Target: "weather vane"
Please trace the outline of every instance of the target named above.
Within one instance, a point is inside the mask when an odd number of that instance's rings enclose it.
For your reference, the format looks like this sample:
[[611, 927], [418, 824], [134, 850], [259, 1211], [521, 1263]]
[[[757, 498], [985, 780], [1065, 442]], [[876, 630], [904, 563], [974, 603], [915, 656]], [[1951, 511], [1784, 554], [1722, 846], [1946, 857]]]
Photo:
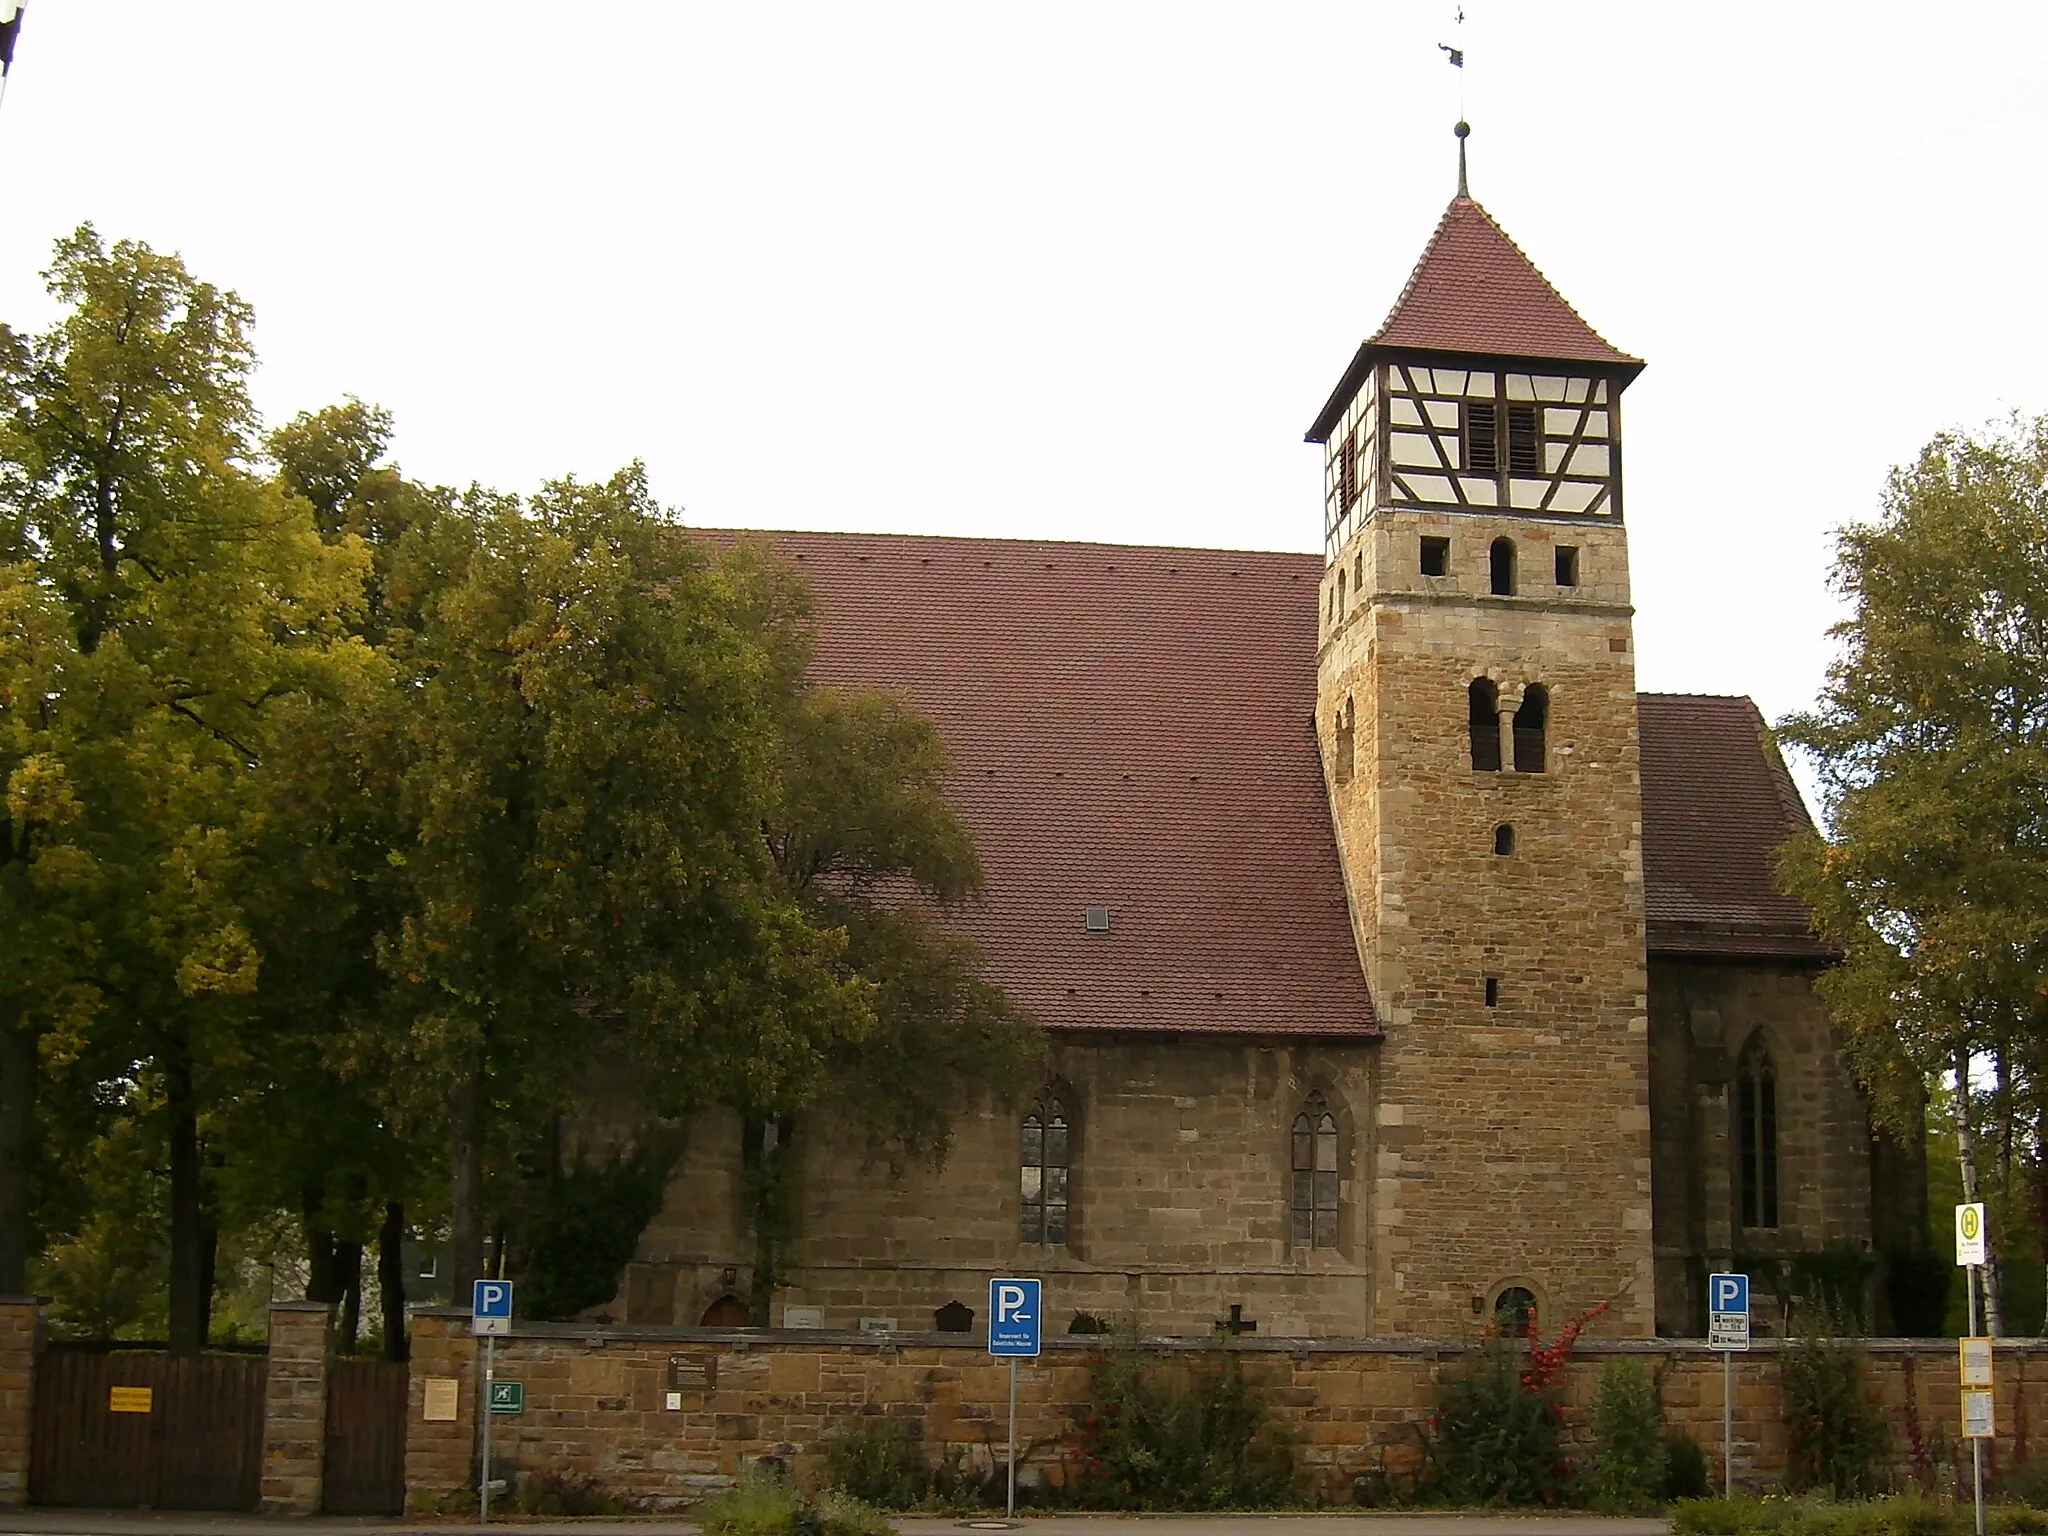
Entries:
[[1463, 27], [1466, 17], [1461, 3], [1455, 8], [1454, 21], [1457, 29], [1458, 44], [1440, 43], [1439, 48], [1447, 57], [1449, 64], [1459, 71], [1459, 115], [1454, 131], [1458, 141], [1458, 197], [1469, 197], [1466, 160], [1466, 140], [1470, 132], [1465, 112], [1465, 55]]

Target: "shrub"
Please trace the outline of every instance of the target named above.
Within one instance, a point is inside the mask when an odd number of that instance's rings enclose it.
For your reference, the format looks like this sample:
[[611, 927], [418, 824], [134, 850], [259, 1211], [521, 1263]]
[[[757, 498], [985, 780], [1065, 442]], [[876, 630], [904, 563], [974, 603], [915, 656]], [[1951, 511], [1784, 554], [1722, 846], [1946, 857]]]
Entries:
[[1790, 1342], [1780, 1357], [1789, 1445], [1787, 1483], [1794, 1491], [1823, 1490], [1841, 1499], [1861, 1498], [1880, 1491], [1881, 1467], [1889, 1443], [1886, 1421], [1866, 1388], [1860, 1354], [1843, 1344], [1809, 1337]]
[[1673, 1427], [1665, 1433], [1666, 1469], [1663, 1493], [1666, 1502], [1707, 1497], [1709, 1490], [1707, 1461], [1699, 1443], [1683, 1427]]
[[817, 1498], [815, 1506], [820, 1536], [894, 1536], [893, 1529], [882, 1510], [841, 1490], [829, 1488]]
[[825, 1445], [826, 1476], [829, 1484], [861, 1503], [886, 1509], [908, 1510], [920, 1506], [932, 1491], [933, 1476], [925, 1458], [920, 1429], [914, 1422], [880, 1417], [849, 1420], [835, 1431]]
[[1526, 1349], [1489, 1327], [1463, 1374], [1440, 1385], [1436, 1411], [1432, 1416], [1431, 1464], [1427, 1492], [1440, 1500], [1463, 1504], [1508, 1505], [1559, 1503], [1568, 1495], [1574, 1473], [1558, 1447], [1563, 1415], [1557, 1382], [1584, 1326], [1607, 1309], [1606, 1302], [1568, 1319], [1553, 1342], [1542, 1343], [1533, 1312], [1528, 1319]]
[[749, 1468], [733, 1492], [708, 1500], [693, 1512], [704, 1536], [791, 1536], [798, 1528], [800, 1514], [807, 1514], [801, 1495], [787, 1478], [758, 1468]]
[[2002, 1502], [2023, 1504], [2038, 1509], [2048, 1509], [2048, 1462], [2027, 1461], [2016, 1464], [1989, 1481], [1986, 1495]]
[[1672, 1524], [1677, 1536], [1964, 1536], [1962, 1518], [1918, 1495], [1839, 1503], [1817, 1496], [1681, 1500], [1672, 1507]]
[[521, 1478], [518, 1487], [517, 1505], [520, 1512], [527, 1515], [564, 1516], [615, 1515], [624, 1512], [622, 1504], [606, 1492], [597, 1478], [550, 1471], [527, 1474]]
[[1656, 1385], [1638, 1362], [1612, 1360], [1601, 1367], [1592, 1420], [1595, 1450], [1588, 1491], [1596, 1508], [1628, 1514], [1661, 1503], [1664, 1491], [1669, 1453], [1661, 1433], [1660, 1410]]
[[1073, 1497], [1086, 1508], [1173, 1510], [1266, 1507], [1286, 1500], [1292, 1488], [1292, 1447], [1268, 1420], [1264, 1402], [1245, 1380], [1238, 1358], [1171, 1366], [1121, 1346], [1097, 1364], [1093, 1374], [1093, 1404], [1079, 1417], [1081, 1447], [1073, 1481]]

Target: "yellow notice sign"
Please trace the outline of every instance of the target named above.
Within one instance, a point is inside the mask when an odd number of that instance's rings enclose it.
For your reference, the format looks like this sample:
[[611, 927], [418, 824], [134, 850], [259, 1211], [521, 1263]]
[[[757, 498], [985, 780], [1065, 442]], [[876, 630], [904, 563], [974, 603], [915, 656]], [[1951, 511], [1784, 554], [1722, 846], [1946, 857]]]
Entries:
[[149, 1387], [125, 1386], [112, 1386], [109, 1392], [109, 1410], [118, 1413], [138, 1413], [147, 1414], [153, 1412], [153, 1389]]
[[458, 1419], [459, 1390], [460, 1384], [458, 1378], [430, 1377], [424, 1381], [424, 1420], [428, 1422], [454, 1422]]
[[1970, 1388], [1962, 1390], [1961, 1399], [1963, 1427], [1962, 1436], [1966, 1439], [1989, 1439], [1995, 1435], [1994, 1414], [1994, 1393], [1989, 1389]]
[[1960, 1358], [1960, 1383], [1963, 1388], [1990, 1388], [1994, 1385], [1992, 1340], [1988, 1337], [1966, 1337], [1959, 1340]]

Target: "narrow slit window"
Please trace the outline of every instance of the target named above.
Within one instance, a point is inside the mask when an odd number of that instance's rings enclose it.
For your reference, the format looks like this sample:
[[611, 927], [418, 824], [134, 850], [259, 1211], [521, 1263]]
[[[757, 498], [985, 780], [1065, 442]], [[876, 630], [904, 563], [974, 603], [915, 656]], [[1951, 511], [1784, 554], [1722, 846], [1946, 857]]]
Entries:
[[1335, 764], [1335, 777], [1340, 786], [1349, 784], [1355, 775], [1355, 700], [1348, 698], [1337, 714]]
[[1507, 436], [1508, 471], [1514, 475], [1533, 475], [1542, 472], [1538, 410], [1534, 404], [1509, 404], [1508, 409]]
[[1336, 1247], [1338, 1240], [1339, 1169], [1337, 1124], [1322, 1094], [1311, 1093], [1293, 1122], [1291, 1137], [1291, 1235], [1294, 1246], [1302, 1248]]
[[1473, 679], [1468, 690], [1468, 725], [1471, 766], [1476, 771], [1498, 772], [1501, 768], [1501, 752], [1498, 689], [1489, 678]]
[[1023, 1122], [1021, 1140], [1021, 1240], [1026, 1244], [1063, 1245], [1067, 1241], [1070, 1186], [1070, 1121], [1058, 1097], [1048, 1091], [1035, 1101]]
[[1494, 540], [1489, 551], [1491, 593], [1495, 595], [1514, 595], [1516, 588], [1516, 551], [1512, 540], [1502, 537]]
[[1420, 569], [1423, 576], [1440, 577], [1447, 574], [1450, 539], [1446, 537], [1424, 536], [1420, 540]]
[[1498, 415], [1495, 401], [1463, 401], [1461, 426], [1465, 470], [1475, 474], [1496, 474], [1499, 466]]
[[1514, 768], [1517, 773], [1542, 773], [1546, 770], [1548, 698], [1546, 689], [1541, 684], [1532, 684], [1527, 687], [1513, 720]]
[[1357, 501], [1358, 493], [1356, 440], [1355, 431], [1345, 435], [1339, 447], [1339, 460], [1338, 469], [1340, 510], [1348, 510]]
[[1754, 1035], [1742, 1051], [1737, 1070], [1737, 1110], [1739, 1122], [1740, 1201], [1741, 1225], [1747, 1228], [1776, 1228], [1780, 1222], [1776, 1083], [1774, 1067], [1761, 1035]]
[[1484, 1005], [1489, 1008], [1494, 1008], [1499, 1006], [1500, 985], [1498, 977], [1485, 977], [1484, 982]]

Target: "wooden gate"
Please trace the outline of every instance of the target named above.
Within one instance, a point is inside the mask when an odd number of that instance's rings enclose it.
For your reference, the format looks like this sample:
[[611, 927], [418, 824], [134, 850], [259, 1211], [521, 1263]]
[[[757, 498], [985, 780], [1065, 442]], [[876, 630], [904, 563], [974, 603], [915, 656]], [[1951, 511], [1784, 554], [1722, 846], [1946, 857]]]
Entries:
[[404, 1507], [404, 1460], [408, 1379], [408, 1365], [378, 1361], [334, 1360], [329, 1363], [323, 1482], [323, 1511], [332, 1514], [400, 1514]]
[[185, 1510], [249, 1511], [258, 1503], [267, 1363], [262, 1356], [213, 1355], [177, 1356], [152, 1351], [75, 1349], [54, 1344], [36, 1364], [29, 1496], [34, 1503]]

